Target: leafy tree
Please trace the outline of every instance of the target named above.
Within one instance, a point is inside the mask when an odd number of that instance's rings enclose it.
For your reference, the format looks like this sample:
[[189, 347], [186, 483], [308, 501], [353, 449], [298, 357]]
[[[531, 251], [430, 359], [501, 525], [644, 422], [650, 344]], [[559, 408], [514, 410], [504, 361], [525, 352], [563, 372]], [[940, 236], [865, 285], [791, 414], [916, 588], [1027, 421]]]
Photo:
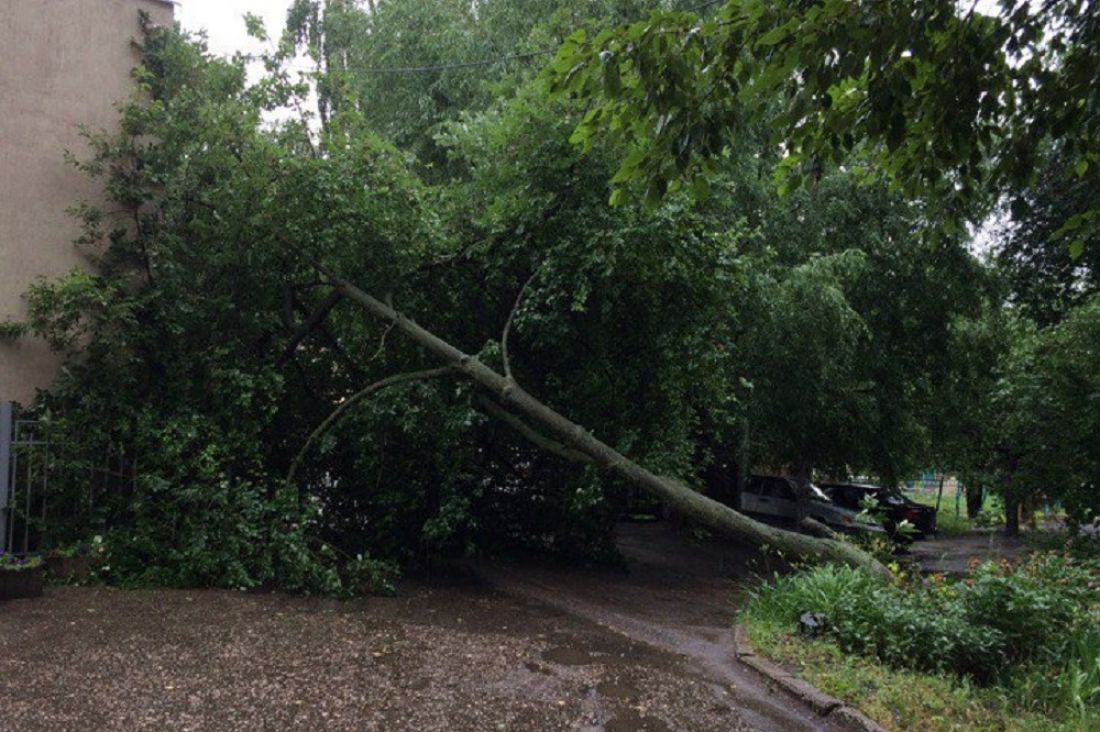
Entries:
[[[1061, 323], [1039, 331], [1024, 332], [1013, 348], [993, 399], [1000, 418], [997, 427], [1002, 442], [997, 446], [1003, 490], [1010, 499], [1036, 493], [1063, 503], [1073, 524], [1087, 522], [1100, 513], [1100, 492], [1096, 477], [1100, 474], [1100, 409], [1100, 377], [1095, 366], [1100, 349], [1100, 298], [1094, 297], [1069, 313]], [[1010, 509], [1010, 529], [1015, 530], [1016, 512]]]
[[[124, 108], [121, 135], [94, 135], [95, 155], [83, 168], [102, 179], [127, 220], [86, 208], [84, 245], [101, 259], [100, 273], [40, 285], [30, 293], [31, 327], [59, 346], [87, 344], [41, 407], [74, 450], [66, 459], [77, 470], [108, 444], [126, 444], [143, 466], [136, 492], [98, 497], [96, 515], [81, 514], [79, 483], [72, 482], [73, 530], [104, 525], [116, 532], [120, 571], [144, 581], [333, 589], [387, 574], [368, 557], [424, 562], [494, 544], [519, 542], [571, 552], [605, 539], [622, 492], [647, 492], [711, 528], [797, 553], [864, 564], [866, 558], [846, 545], [765, 527], [700, 495], [699, 471], [735, 443], [746, 416], [761, 459], [837, 469], [857, 466], [899, 476], [926, 451], [922, 410], [944, 375], [947, 322], [973, 307], [965, 287], [976, 266], [953, 240], [905, 248], [927, 212], [882, 187], [860, 188], [852, 171], [824, 172], [817, 184], [780, 199], [766, 182], [779, 156], [761, 125], [746, 125], [742, 141], [707, 172], [708, 199], [670, 190], [657, 206], [606, 205], [614, 172], [633, 151], [631, 139], [592, 139], [586, 155], [568, 141], [586, 110], [519, 73], [514, 92], [494, 95], [495, 71], [465, 85], [456, 101], [399, 124], [412, 101], [431, 98], [431, 90], [389, 95], [367, 77], [374, 36], [398, 38], [403, 13], [426, 7], [455, 14], [436, 49], [443, 61], [468, 59], [467, 35], [515, 39], [526, 4], [486, 3], [475, 16], [453, 4], [379, 4], [375, 18], [351, 3], [296, 3], [289, 24], [324, 66], [317, 78], [322, 126], [315, 131], [299, 120], [263, 125], [263, 111], [305, 98], [281, 66], [294, 50], [290, 39], [268, 59], [269, 76], [248, 87], [241, 60], [218, 60], [170, 32], [148, 37], [140, 97]], [[565, 2], [526, 38], [551, 37], [572, 5]], [[407, 39], [407, 63], [413, 63], [419, 39]]]
[[[639, 182], [652, 202], [686, 178], [700, 195], [705, 192], [706, 174], [749, 125], [763, 121], [785, 154], [777, 173], [784, 189], [815, 180], [827, 166], [851, 165], [870, 178], [884, 178], [909, 194], [940, 202], [948, 226], [981, 205], [989, 189], [1003, 191], [1034, 181], [1043, 146], [1052, 139], [1061, 145], [1073, 175], [1093, 182], [1098, 174], [1097, 57], [1100, 16], [1093, 3], [1071, 0], [1029, 3], [1004, 0], [995, 16], [946, 0], [931, 2], [764, 2], [760, 0], [729, 0], [706, 19], [691, 13], [656, 12], [647, 19], [595, 34], [579, 31], [565, 41], [551, 67], [556, 89], [582, 99], [590, 108], [573, 139], [587, 145], [599, 133], [611, 133], [633, 142], [614, 179], [624, 193]], [[1075, 232], [1074, 251], [1082, 249], [1080, 233], [1098, 225], [1095, 206], [1068, 219], [1063, 229]]]
[[939, 455], [944, 464], [959, 472], [976, 499], [985, 487], [1004, 497], [1009, 533], [1018, 531], [1018, 508], [1027, 497], [1061, 503], [1074, 526], [1090, 521], [1098, 513], [1100, 496], [1095, 479], [1098, 464], [1095, 446], [1100, 433], [1093, 406], [1100, 394], [1094, 366], [1100, 342], [1097, 335], [1097, 301], [1095, 297], [1068, 312], [1062, 322], [1042, 328], [1021, 315], [992, 306], [978, 318], [961, 318], [952, 325], [953, 370], [942, 392], [937, 427]]
[[[324, 362], [293, 357], [283, 368], [278, 363], [298, 306], [317, 301], [315, 278], [309, 265], [299, 264], [285, 243], [292, 240], [341, 260], [333, 245], [349, 236], [363, 280], [385, 281], [403, 259], [391, 242], [420, 238], [431, 218], [408, 213], [420, 207], [415, 180], [404, 172], [401, 159], [363, 135], [350, 147], [333, 148], [325, 161], [286, 153], [301, 140], [298, 127], [270, 135], [261, 132], [259, 91], [246, 87], [243, 61], [216, 61], [171, 32], [150, 31], [138, 77], [143, 97], [124, 107], [119, 133], [91, 135], [94, 157], [80, 166], [103, 181], [118, 213], [84, 209], [85, 233], [80, 244], [98, 264], [96, 277], [76, 273], [31, 289], [29, 327], [57, 346], [79, 346], [55, 387], [42, 400], [41, 411], [68, 454], [61, 455], [56, 516], [67, 502], [73, 530], [111, 529], [112, 567], [133, 582], [246, 586], [275, 582], [291, 588], [333, 591], [352, 578], [337, 576], [331, 546], [317, 544], [318, 500], [282, 488], [279, 456], [296, 444], [297, 425], [348, 390], [360, 374], [337, 342], [323, 343]], [[89, 496], [86, 471], [120, 447], [138, 464], [141, 480], [132, 488]], [[319, 225], [342, 207], [341, 229]], [[319, 402], [317, 373], [322, 374], [329, 396]]]
[[[958, 241], [926, 242], [917, 235], [922, 223], [920, 208], [880, 187], [862, 186], [851, 174], [830, 174], [812, 188], [774, 199], [759, 240], [773, 258], [769, 269], [754, 271], [759, 286], [739, 308], [752, 322], [745, 337], [764, 346], [759, 353], [751, 347], [739, 365], [756, 386], [747, 398], [751, 409], [758, 403], [769, 416], [753, 418], [756, 441], [773, 432], [761, 456], [773, 463], [812, 466], [835, 474], [870, 473], [891, 484], [928, 462], [931, 455], [930, 422], [942, 383], [948, 378], [952, 357], [948, 327], [953, 318], [976, 313], [984, 297], [982, 268]], [[812, 438], [816, 445], [803, 456], [790, 454], [790, 448]], [[796, 296], [781, 293], [784, 278], [803, 291]], [[772, 320], [782, 336], [761, 324]]]
[[1072, 162], [1064, 152], [1055, 149], [1046, 156], [1036, 182], [1021, 193], [1023, 205], [1016, 206], [1011, 218], [997, 233], [995, 260], [1006, 276], [1010, 300], [1040, 324], [1047, 325], [1058, 321], [1073, 307], [1083, 302], [1100, 289], [1100, 239], [1095, 232], [1083, 239], [1084, 249], [1075, 256], [1057, 235], [1067, 222], [1085, 214], [1100, 196], [1100, 180], [1078, 178], [1070, 169]]
[[[153, 30], [147, 39], [141, 96], [124, 109], [120, 134], [93, 135], [94, 157], [82, 167], [100, 178], [127, 219], [86, 208], [84, 246], [101, 261], [98, 275], [41, 284], [30, 293], [32, 329], [59, 344], [88, 343], [40, 408], [73, 454], [67, 455], [72, 531], [107, 527], [119, 556], [111, 565], [133, 582], [251, 586], [267, 583], [328, 591], [380, 576], [379, 566], [337, 559], [375, 551], [398, 560], [471, 546], [489, 524], [529, 530], [513, 499], [531, 469], [550, 474], [544, 459], [530, 461], [517, 436], [577, 465], [564, 489], [542, 474], [533, 492], [560, 505], [563, 520], [592, 513], [604, 486], [620, 485], [650, 493], [710, 527], [801, 554], [867, 564], [868, 558], [846, 544], [765, 527], [691, 490], [693, 437], [701, 411], [729, 404], [731, 372], [713, 347], [729, 324], [727, 282], [736, 275], [736, 229], [717, 224], [723, 211], [672, 200], [660, 211], [605, 207], [607, 167], [580, 164], [566, 137], [577, 112], [547, 100], [537, 84], [505, 109], [454, 127], [448, 144], [470, 172], [467, 184], [428, 189], [409, 170], [409, 160], [370, 132], [355, 108], [336, 108], [319, 136], [309, 139], [302, 124], [261, 125], [262, 109], [295, 93], [274, 77], [248, 88], [241, 59], [221, 62], [172, 33]], [[97, 497], [93, 516], [82, 512], [80, 470], [107, 444], [124, 444], [142, 465], [136, 487]], [[544, 389], [561, 409], [574, 408], [590, 426], [586, 430], [520, 387], [516, 377]], [[334, 407], [353, 399], [364, 403], [333, 431], [315, 430]], [[315, 450], [301, 471], [286, 477], [304, 445]], [[498, 419], [517, 435], [506, 440], [481, 414]], [[391, 300], [422, 318], [428, 330], [386, 303]], [[641, 456], [666, 478], [625, 457], [624, 451]], [[513, 359], [497, 334], [511, 331]], [[619, 449], [592, 436], [603, 430]], [[502, 359], [503, 374], [486, 365]]]
[[500, 93], [507, 95], [533, 75], [567, 34], [591, 16], [615, 23], [642, 16], [651, 4], [638, 0], [413, 0], [379, 0], [366, 6], [352, 0], [296, 0], [288, 13], [286, 54], [293, 50], [305, 51], [320, 71], [315, 77], [321, 120], [325, 124], [333, 111], [347, 105], [362, 114], [368, 126], [402, 149], [412, 152], [425, 167], [446, 170], [447, 157], [433, 138], [442, 123], [455, 121], [462, 113], [487, 109]]
[[935, 463], [955, 472], [965, 485], [968, 515], [973, 519], [982, 508], [983, 500], [988, 491], [999, 489], [1001, 484], [997, 463], [999, 437], [997, 433], [1001, 418], [992, 400], [1008, 354], [1023, 324], [1003, 307], [1000, 298], [992, 295], [984, 300], [981, 312], [954, 319], [949, 325], [948, 345], [950, 356], [948, 372], [936, 391], [930, 414], [933, 454]]

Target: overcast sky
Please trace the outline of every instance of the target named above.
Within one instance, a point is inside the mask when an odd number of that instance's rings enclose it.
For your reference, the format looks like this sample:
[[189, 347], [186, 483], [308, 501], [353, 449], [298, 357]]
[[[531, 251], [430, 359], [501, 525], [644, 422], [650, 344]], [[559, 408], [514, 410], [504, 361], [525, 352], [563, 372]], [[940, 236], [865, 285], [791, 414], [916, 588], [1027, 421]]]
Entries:
[[243, 20], [244, 13], [252, 13], [263, 18], [270, 36], [276, 39], [280, 35], [291, 0], [181, 0], [176, 3], [175, 17], [185, 29], [192, 31], [206, 30], [211, 52], [226, 56], [236, 51], [257, 52], [261, 46], [247, 35]]

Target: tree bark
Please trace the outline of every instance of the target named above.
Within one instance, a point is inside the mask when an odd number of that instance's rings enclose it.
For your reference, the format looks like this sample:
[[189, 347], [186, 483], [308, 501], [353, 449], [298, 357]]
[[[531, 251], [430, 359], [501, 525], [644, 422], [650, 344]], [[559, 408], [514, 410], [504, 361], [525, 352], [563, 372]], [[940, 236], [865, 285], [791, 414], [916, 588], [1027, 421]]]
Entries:
[[277, 360], [276, 365], [281, 367], [292, 357], [297, 347], [309, 334], [316, 326], [320, 324], [340, 300], [342, 296], [339, 292], [334, 290], [320, 304], [302, 323], [295, 332]]
[[973, 483], [968, 483], [965, 488], [966, 496], [967, 517], [972, 520], [976, 518], [981, 510], [984, 499], [984, 491], [980, 485]]
[[1006, 520], [1005, 527], [1005, 536], [1015, 537], [1019, 535], [1019, 513], [1020, 503], [1019, 499], [1014, 496], [1006, 495], [1004, 498]]
[[621, 454], [522, 389], [518, 384], [420, 326], [386, 304], [318, 265], [319, 269], [348, 300], [357, 303], [374, 316], [390, 323], [416, 343], [487, 391], [512, 414], [518, 414], [529, 428], [548, 439], [582, 455], [598, 467], [653, 495], [679, 513], [718, 533], [754, 546], [766, 546], [783, 552], [789, 556], [821, 561], [838, 561], [852, 566], [865, 568], [884, 578], [891, 575], [881, 563], [849, 543], [827, 538], [819, 538], [777, 528], [761, 523], [699, 493], [675, 479], [659, 476]]
[[479, 397], [475, 400], [478, 407], [490, 415], [505, 423], [535, 445], [551, 453], [570, 461], [586, 464], [594, 464], [592, 460], [585, 454], [572, 449], [543, 435], [529, 426], [518, 417], [486, 397]]

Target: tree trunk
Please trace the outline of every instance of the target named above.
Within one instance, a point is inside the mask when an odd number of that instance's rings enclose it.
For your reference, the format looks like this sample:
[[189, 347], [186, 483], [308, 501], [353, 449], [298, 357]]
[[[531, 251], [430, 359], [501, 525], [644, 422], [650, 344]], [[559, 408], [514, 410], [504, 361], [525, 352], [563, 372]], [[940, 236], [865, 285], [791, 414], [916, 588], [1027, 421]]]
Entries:
[[342, 278], [318, 266], [347, 299], [360, 305], [375, 317], [391, 322], [408, 337], [491, 394], [506, 410], [512, 413], [532, 430], [576, 453], [603, 470], [613, 473], [664, 502], [677, 512], [696, 521], [714, 531], [745, 543], [779, 550], [790, 556], [822, 561], [835, 560], [852, 566], [866, 568], [883, 577], [890, 577], [889, 571], [874, 558], [848, 543], [829, 538], [818, 538], [776, 528], [756, 521], [691, 489], [677, 480], [659, 476], [627, 458], [525, 391], [514, 381], [486, 366], [475, 357], [465, 353]]
[[984, 491], [979, 485], [972, 483], [968, 483], [965, 489], [966, 493], [966, 499], [967, 517], [972, 520], [976, 518], [982, 507], [984, 500]]
[[1019, 532], [1019, 500], [1015, 497], [1006, 495], [1004, 499], [1006, 519], [1005, 530], [1005, 535], [1013, 537], [1018, 536]]

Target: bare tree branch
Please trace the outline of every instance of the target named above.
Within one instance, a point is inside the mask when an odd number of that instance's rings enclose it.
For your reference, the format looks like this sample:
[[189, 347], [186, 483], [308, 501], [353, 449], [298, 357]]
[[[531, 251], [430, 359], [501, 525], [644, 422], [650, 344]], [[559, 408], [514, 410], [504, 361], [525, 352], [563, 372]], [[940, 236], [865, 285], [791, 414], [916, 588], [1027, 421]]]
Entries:
[[384, 351], [387, 337], [392, 329], [395, 327], [395, 323], [389, 323], [384, 330], [380, 338], [377, 350], [375, 352], [368, 361], [368, 363], [377, 359]]
[[297, 472], [309, 449], [347, 410], [368, 396], [393, 385], [413, 381], [440, 377], [454, 372], [452, 368], [447, 366], [423, 370], [403, 373], [384, 378], [365, 387], [346, 399], [335, 408], [309, 436], [291, 463], [286, 479], [287, 487], [292, 486]]
[[281, 367], [289, 360], [298, 346], [325, 318], [329, 313], [339, 302], [343, 296], [338, 290], [332, 290], [298, 327], [280, 356], [276, 361], [276, 366]]
[[503, 365], [506, 379], [514, 381], [509, 354], [508, 345], [508, 341], [513, 321], [528, 288], [541, 269], [541, 265], [533, 271], [524, 283], [518, 293], [512, 308], [508, 316], [502, 333], [501, 344]]

